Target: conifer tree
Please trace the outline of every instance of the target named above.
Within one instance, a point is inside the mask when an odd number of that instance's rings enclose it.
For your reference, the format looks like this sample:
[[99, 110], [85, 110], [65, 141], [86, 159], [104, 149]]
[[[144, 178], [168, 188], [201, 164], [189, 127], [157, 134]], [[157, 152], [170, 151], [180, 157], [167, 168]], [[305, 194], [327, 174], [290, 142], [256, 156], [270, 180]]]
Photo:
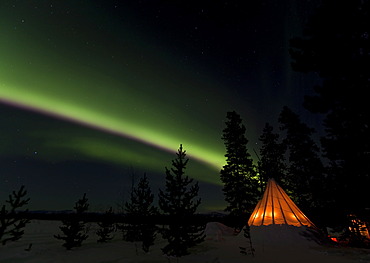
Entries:
[[226, 148], [226, 164], [222, 169], [220, 173], [221, 180], [224, 184], [223, 191], [228, 205], [225, 210], [230, 212], [230, 214], [240, 219], [245, 218], [245, 214], [251, 212], [255, 206], [260, 193], [258, 190], [258, 182], [256, 178], [256, 172], [254, 168], [253, 161], [247, 150], [247, 145], [248, 141], [245, 135], [246, 129], [242, 122], [240, 115], [234, 111], [227, 113], [226, 129], [224, 129], [222, 138]]
[[68, 219], [62, 221], [63, 225], [58, 228], [63, 232], [64, 236], [59, 235], [54, 235], [55, 238], [65, 241], [63, 245], [67, 250], [73, 249], [72, 248], [81, 246], [82, 242], [88, 238], [87, 231], [88, 233], [85, 223], [82, 219], [84, 214], [88, 209], [89, 205], [88, 200], [85, 193], [82, 199], [79, 199], [75, 204], [75, 214], [71, 214]]
[[321, 138], [321, 142], [325, 156], [329, 160], [330, 170], [331, 188], [336, 190], [332, 196], [336, 211], [341, 210], [342, 220], [346, 221], [346, 217], [349, 211], [353, 213], [362, 213], [369, 207], [368, 188], [370, 181], [369, 173], [370, 169], [370, 114], [368, 100], [368, 92], [370, 85], [370, 36], [370, 25], [369, 20], [370, 0], [337, 1], [333, 0], [323, 0], [306, 25], [302, 37], [291, 39], [290, 44], [290, 53], [293, 60], [292, 66], [295, 71], [306, 73], [312, 72], [321, 78], [321, 83], [313, 88], [314, 92], [313, 96], [305, 96], [304, 105], [310, 112], [323, 114], [324, 119], [325, 135]]
[[193, 183], [194, 180], [185, 175], [185, 170], [189, 159], [186, 158], [186, 153], [181, 144], [177, 154], [177, 158], [172, 161], [172, 169], [165, 168], [166, 174], [166, 182], [164, 190], [159, 189], [159, 206], [164, 213], [169, 216], [170, 220], [168, 228], [164, 230], [163, 237], [168, 240], [168, 244], [162, 250], [164, 254], [171, 256], [180, 257], [189, 254], [188, 249], [200, 243], [204, 240], [203, 228], [199, 226], [190, 223], [189, 221], [196, 211], [201, 201], [200, 197], [197, 199], [199, 189], [198, 182]]
[[99, 227], [99, 228], [96, 232], [96, 233], [99, 237], [99, 240], [98, 238], [97, 242], [102, 243], [104, 243], [108, 241], [113, 239], [112, 233], [115, 231], [115, 227], [113, 217], [113, 209], [111, 206], [110, 209], [106, 211], [102, 221], [97, 223]]
[[260, 159], [258, 163], [259, 176], [261, 181], [261, 191], [263, 194], [265, 185], [270, 177], [272, 177], [279, 182], [280, 185], [285, 186], [284, 182], [285, 178], [285, 170], [286, 168], [284, 155], [285, 151], [285, 148], [283, 144], [279, 142], [279, 134], [273, 132], [273, 127], [268, 123], [266, 123], [262, 134], [259, 139], [262, 144], [260, 151]]
[[311, 210], [314, 207], [319, 207], [325, 199], [322, 197], [324, 184], [324, 168], [321, 160], [319, 156], [319, 149], [318, 147], [311, 137], [314, 132], [314, 129], [310, 128], [305, 124], [301, 122], [299, 116], [287, 107], [284, 107], [279, 117], [279, 121], [281, 125], [281, 129], [286, 132], [286, 136], [283, 141], [288, 151], [288, 161], [289, 161], [285, 183], [288, 190], [292, 192], [294, 201], [305, 211]]
[[10, 205], [10, 210], [6, 210], [6, 205], [3, 205], [0, 211], [0, 242], [4, 245], [10, 241], [16, 241], [20, 239], [24, 233], [24, 228], [29, 221], [29, 219], [21, 218], [17, 216], [17, 212], [16, 210], [28, 204], [30, 198], [25, 198], [27, 192], [22, 185], [18, 192], [13, 191], [9, 198], [6, 202]]
[[146, 174], [140, 179], [140, 180], [137, 186], [133, 187], [130, 198], [130, 201], [125, 203], [125, 208], [126, 214], [130, 219], [130, 223], [126, 226], [125, 233], [125, 240], [132, 242], [138, 241], [142, 241], [142, 249], [146, 252], [148, 252], [151, 245], [153, 246], [156, 235], [156, 228], [152, 221], [152, 217], [158, 214], [157, 208], [153, 207], [154, 196], [152, 193]]

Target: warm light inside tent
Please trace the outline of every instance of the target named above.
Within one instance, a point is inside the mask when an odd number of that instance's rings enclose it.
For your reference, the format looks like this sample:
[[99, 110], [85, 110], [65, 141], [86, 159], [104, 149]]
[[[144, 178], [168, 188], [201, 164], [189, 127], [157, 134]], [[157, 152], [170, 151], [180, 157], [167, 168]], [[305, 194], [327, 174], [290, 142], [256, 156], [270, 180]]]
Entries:
[[262, 198], [258, 203], [252, 214], [248, 222], [249, 225], [256, 225], [254, 226], [277, 224], [285, 224], [297, 226], [303, 226], [314, 227], [314, 225], [303, 213], [290, 198], [280, 186], [276, 183], [274, 179], [270, 179], [267, 184], [266, 189]]

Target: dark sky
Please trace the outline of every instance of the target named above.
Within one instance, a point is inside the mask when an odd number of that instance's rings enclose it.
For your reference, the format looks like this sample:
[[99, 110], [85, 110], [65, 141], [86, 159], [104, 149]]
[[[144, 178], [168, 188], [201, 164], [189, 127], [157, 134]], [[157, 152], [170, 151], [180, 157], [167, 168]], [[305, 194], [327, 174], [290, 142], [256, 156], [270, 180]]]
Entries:
[[303, 95], [310, 93], [316, 80], [315, 76], [296, 73], [291, 70], [288, 50], [290, 38], [301, 34], [304, 25], [319, 1], [300, 0], [256, 1], [93, 1], [14, 1], [6, 0], [0, 2], [0, 132], [0, 196], [2, 201], [13, 190], [24, 183], [31, 198], [30, 209], [71, 209], [75, 201], [86, 191], [92, 210], [103, 210], [118, 201], [127, 200], [132, 176], [137, 180], [145, 171], [155, 194], [164, 183], [164, 166], [170, 166], [181, 143], [189, 156], [188, 175], [199, 181], [202, 210], [216, 210], [224, 207], [218, 172], [225, 161], [225, 151], [221, 136], [227, 111], [235, 110], [240, 114], [246, 127], [250, 150], [259, 148], [258, 139], [266, 122], [275, 125], [283, 105], [289, 106], [311, 126], [316, 124], [316, 119], [302, 108]]

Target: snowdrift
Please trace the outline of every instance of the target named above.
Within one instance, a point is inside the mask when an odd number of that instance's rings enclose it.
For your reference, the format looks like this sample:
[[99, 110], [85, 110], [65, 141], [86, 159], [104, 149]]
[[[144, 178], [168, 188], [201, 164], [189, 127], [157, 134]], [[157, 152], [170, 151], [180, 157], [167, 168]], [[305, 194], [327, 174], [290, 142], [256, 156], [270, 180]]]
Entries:
[[226, 226], [221, 223], [217, 222], [210, 222], [206, 224], [205, 232], [204, 232], [206, 236], [206, 240], [210, 240], [219, 241], [225, 240], [225, 237], [231, 236], [235, 235], [234, 230], [235, 229]]

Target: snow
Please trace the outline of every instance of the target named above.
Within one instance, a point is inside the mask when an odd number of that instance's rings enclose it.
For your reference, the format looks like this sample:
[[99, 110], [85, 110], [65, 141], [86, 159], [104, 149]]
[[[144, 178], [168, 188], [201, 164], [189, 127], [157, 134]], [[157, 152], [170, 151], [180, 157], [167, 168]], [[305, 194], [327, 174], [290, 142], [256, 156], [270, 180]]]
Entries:
[[220, 241], [225, 240], [225, 236], [233, 236], [235, 232], [234, 229], [226, 226], [221, 223], [217, 222], [209, 222], [207, 224], [204, 232], [206, 236], [206, 240], [211, 240]]
[[[247, 239], [243, 237], [243, 232], [238, 235], [233, 235], [233, 229], [216, 222], [209, 223], [205, 231], [207, 236], [204, 242], [191, 250], [192, 254], [179, 259], [162, 256], [161, 248], [167, 243], [158, 234], [155, 243], [151, 248], [149, 253], [145, 254], [141, 249], [141, 244], [122, 241], [120, 233], [116, 233], [114, 238], [110, 243], [100, 244], [96, 242], [97, 238], [94, 232], [97, 226], [92, 222], [88, 239], [78, 248], [68, 251], [62, 246], [62, 242], [54, 238], [53, 235], [59, 233], [60, 221], [48, 221], [34, 220], [26, 226], [25, 234], [21, 240], [0, 246], [0, 263], [60, 263], [64, 262], [71, 263], [83, 262], [96, 263], [150, 263], [187, 262], [196, 263], [200, 262], [219, 263], [235, 263], [244, 262], [263, 263], [298, 262], [303, 263], [310, 262], [341, 263], [370, 262], [370, 251], [365, 249], [345, 248], [319, 244], [317, 238], [309, 230], [304, 228], [284, 225], [276, 225], [256, 227], [251, 227], [252, 244], [255, 249], [255, 256], [240, 254], [240, 247], [249, 247]], [[32, 242], [31, 251], [25, 251]]]

